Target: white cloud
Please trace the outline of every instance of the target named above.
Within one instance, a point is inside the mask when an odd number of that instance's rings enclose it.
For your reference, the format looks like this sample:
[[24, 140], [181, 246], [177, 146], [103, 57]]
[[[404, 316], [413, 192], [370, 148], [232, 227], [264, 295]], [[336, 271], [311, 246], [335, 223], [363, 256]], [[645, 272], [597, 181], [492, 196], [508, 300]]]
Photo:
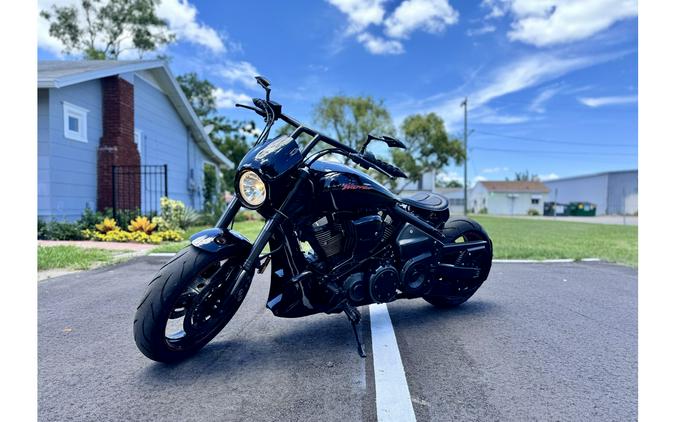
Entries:
[[439, 104], [425, 107], [419, 112], [435, 112], [443, 118], [450, 129], [463, 119], [463, 109], [459, 106], [465, 96], [468, 92], [468, 104], [472, 116], [482, 119], [483, 123], [506, 124], [518, 123], [527, 120], [528, 116], [503, 116], [486, 106], [494, 99], [542, 84], [574, 71], [608, 61], [626, 53], [621, 53], [602, 55], [570, 57], [547, 53], [540, 53], [516, 60], [497, 68], [483, 78], [477, 80], [484, 81], [472, 89], [468, 88], [464, 92], [444, 95], [449, 99]]
[[400, 54], [404, 52], [403, 44], [396, 40], [389, 40], [374, 36], [368, 33], [362, 33], [357, 36], [357, 40], [362, 43], [367, 50], [372, 53], [377, 55], [390, 54]]
[[604, 106], [609, 105], [615, 105], [635, 103], [639, 100], [636, 94], [631, 96], [618, 96], [596, 97], [584, 97], [578, 98], [578, 101], [587, 106], [592, 108]]
[[[175, 33], [178, 41], [185, 41], [204, 46], [214, 52], [219, 53], [226, 50], [223, 40], [213, 28], [197, 21], [197, 8], [185, 0], [164, 0], [155, 6], [158, 17], [166, 20], [170, 30]], [[49, 35], [49, 24], [46, 19], [38, 16], [37, 31], [39, 47], [60, 56], [64, 47], [62, 43]], [[51, 10], [53, 6], [75, 6], [81, 11], [80, 0], [38, 0], [38, 11], [45, 10]], [[124, 50], [120, 58], [136, 58], [135, 51]], [[132, 39], [127, 38], [122, 44], [123, 49], [132, 49]], [[103, 37], [98, 37], [97, 44], [103, 47]], [[81, 24], [85, 24], [83, 11], [80, 15]]]
[[489, 24], [478, 28], [472, 29], [471, 28], [466, 31], [467, 36], [471, 37], [476, 36], [485, 35], [483, 34], [491, 33], [496, 31], [496, 27], [493, 25], [489, 25]]
[[483, 181], [487, 181], [489, 179], [485, 178], [487, 177], [481, 176], [480, 175], [475, 177], [474, 178], [471, 182], [471, 186], [475, 186], [478, 183]]
[[457, 172], [453, 171], [440, 171], [436, 173], [436, 180], [441, 183], [447, 183], [451, 181], [455, 181], [463, 183], [463, 176], [460, 176]]
[[244, 61], [238, 62], [232, 61], [228, 61], [223, 64], [217, 66], [216, 73], [230, 83], [240, 83], [250, 88], [254, 88], [258, 85], [253, 77], [260, 75], [258, 71], [251, 63]]
[[481, 5], [491, 10], [487, 18], [502, 17], [508, 12], [514, 17], [508, 36], [510, 40], [517, 41], [541, 47], [572, 42], [584, 39], [603, 31], [618, 21], [637, 16], [637, 0], [484, 0]]
[[[431, 33], [440, 33], [449, 25], [456, 23], [458, 19], [458, 14], [446, 0], [405, 0], [391, 13], [385, 18], [386, 11], [383, 4], [388, 0], [326, 0], [347, 16], [348, 24], [346, 36], [354, 36], [371, 54], [400, 54], [404, 52], [403, 44], [399, 40], [408, 38], [414, 31], [421, 30]], [[370, 26], [382, 27], [385, 37], [373, 35], [372, 31], [368, 31]]]
[[162, 0], [156, 7], [156, 12], [159, 17], [166, 20], [170, 29], [176, 34], [178, 40], [182, 40], [204, 46], [216, 53], [225, 52], [225, 46], [223, 41], [215, 29], [197, 21], [197, 11], [196, 7], [185, 0]]
[[560, 176], [555, 173], [550, 173], [546, 175], [540, 175], [539, 178], [542, 181], [546, 181], [558, 179], [559, 177]]
[[529, 107], [530, 110], [537, 113], [541, 113], [545, 112], [545, 104], [557, 94], [563, 88], [559, 87], [549, 87], [542, 90], [537, 95], [533, 100]]
[[216, 101], [216, 107], [220, 109], [234, 108], [236, 103], [248, 103], [251, 99], [248, 95], [241, 93], [236, 92], [230, 89], [224, 90], [218, 87], [213, 91]]
[[366, 29], [369, 25], [382, 23], [385, 12], [383, 5], [386, 0], [328, 0], [328, 2], [339, 9], [343, 13], [347, 15], [350, 24], [349, 29], [350, 33], [356, 33]]
[[491, 168], [486, 168], [481, 170], [480, 172], [482, 173], [489, 174], [503, 172], [509, 171], [509, 168], [507, 167], [495, 167]]
[[457, 23], [459, 15], [446, 0], [404, 0], [384, 22], [385, 32], [388, 36], [395, 38], [408, 38], [412, 32], [420, 29], [430, 33], [441, 33], [447, 26]]

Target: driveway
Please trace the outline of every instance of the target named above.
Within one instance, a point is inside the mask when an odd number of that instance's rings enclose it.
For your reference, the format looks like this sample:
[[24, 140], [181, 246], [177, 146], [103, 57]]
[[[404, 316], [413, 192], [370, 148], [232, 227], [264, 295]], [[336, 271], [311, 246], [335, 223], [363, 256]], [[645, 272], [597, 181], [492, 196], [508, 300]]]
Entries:
[[[39, 284], [38, 341], [39, 420], [177, 420], [202, 421], [281, 420], [374, 421], [387, 415], [380, 402], [393, 392], [403, 392], [417, 420], [629, 420], [637, 418], [637, 275], [634, 269], [601, 263], [541, 264], [495, 264], [489, 279], [471, 300], [457, 310], [439, 311], [421, 300], [395, 302], [387, 306], [395, 339], [388, 350], [402, 362], [400, 385], [387, 385], [397, 370], [380, 353], [382, 342], [377, 329], [371, 337], [369, 309], [364, 306], [362, 330], [369, 358], [359, 358], [350, 326], [343, 315], [319, 315], [301, 319], [278, 319], [264, 309], [269, 277], [258, 275], [238, 314], [218, 337], [194, 358], [175, 366], [150, 362], [135, 347], [132, 335], [133, 313], [147, 282], [167, 257], [141, 257], [120, 265], [51, 279]], [[379, 344], [374, 361], [372, 343]]]

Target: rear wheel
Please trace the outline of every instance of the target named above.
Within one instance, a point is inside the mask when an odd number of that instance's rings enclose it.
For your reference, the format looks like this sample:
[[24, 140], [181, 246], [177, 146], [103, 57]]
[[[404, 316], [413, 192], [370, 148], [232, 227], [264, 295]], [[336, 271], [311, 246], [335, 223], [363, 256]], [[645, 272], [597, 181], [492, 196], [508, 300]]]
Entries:
[[224, 257], [189, 246], [161, 268], [150, 283], [143, 299], [137, 309], [134, 321], [134, 339], [140, 351], [149, 358], [161, 362], [173, 362], [183, 359], [197, 351], [215, 337], [230, 320], [238, 309], [250, 285], [251, 277], [247, 277], [236, 293], [232, 291], [241, 267], [241, 259], [237, 257]]
[[487, 241], [489, 246], [487, 251], [471, 254], [465, 251], [445, 256], [442, 262], [463, 267], [474, 267], [479, 269], [474, 278], [459, 280], [434, 280], [438, 287], [433, 289], [430, 294], [422, 297], [428, 302], [435, 306], [443, 308], [452, 308], [460, 305], [469, 299], [478, 289], [488, 276], [491, 267], [492, 257], [492, 242], [483, 228], [475, 221], [465, 217], [458, 217], [447, 221], [443, 233], [454, 242]]

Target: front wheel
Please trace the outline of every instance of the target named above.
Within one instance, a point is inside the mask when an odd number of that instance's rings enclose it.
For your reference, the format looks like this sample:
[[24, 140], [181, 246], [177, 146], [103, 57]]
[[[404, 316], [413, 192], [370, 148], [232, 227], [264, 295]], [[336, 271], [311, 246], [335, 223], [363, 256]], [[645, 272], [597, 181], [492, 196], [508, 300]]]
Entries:
[[231, 291], [241, 270], [241, 257], [224, 257], [189, 246], [161, 268], [150, 283], [140, 304], [137, 309], [134, 321], [134, 339], [140, 351], [150, 359], [161, 362], [173, 362], [182, 360], [200, 349], [219, 333], [230, 320], [238, 309], [250, 285], [251, 277], [246, 277], [236, 294]]
[[[492, 241], [480, 224], [473, 220], [465, 217], [457, 217], [447, 222], [444, 229], [444, 235], [454, 242], [483, 241], [488, 241], [488, 250], [478, 254], [471, 254], [464, 252], [449, 255], [443, 258], [443, 263], [452, 264], [456, 266], [479, 268], [479, 272], [474, 278], [454, 281], [449, 286], [445, 285], [442, 290], [444, 294], [435, 294], [434, 290], [430, 294], [423, 297], [428, 303], [441, 308], [450, 308], [458, 306], [467, 301], [478, 289], [488, 276], [492, 261]], [[436, 283], [448, 283], [448, 281], [437, 280]]]

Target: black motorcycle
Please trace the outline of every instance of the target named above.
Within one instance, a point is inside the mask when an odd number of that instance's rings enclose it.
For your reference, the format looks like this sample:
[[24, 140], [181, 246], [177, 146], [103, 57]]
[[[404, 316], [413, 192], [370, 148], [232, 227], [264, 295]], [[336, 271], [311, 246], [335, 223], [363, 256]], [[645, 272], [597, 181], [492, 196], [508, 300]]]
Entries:
[[[150, 283], [134, 318], [134, 338], [138, 347], [148, 358], [163, 362], [178, 361], [199, 350], [221, 331], [238, 309], [247, 293], [255, 272], [263, 273], [271, 261], [271, 283], [267, 306], [275, 316], [293, 318], [320, 313], [345, 313], [353, 326], [360, 355], [366, 356], [357, 326], [361, 318], [357, 306], [375, 303], [386, 303], [402, 298], [421, 298], [438, 307], [455, 307], [470, 298], [488, 276], [492, 260], [492, 242], [480, 224], [465, 217], [449, 218], [448, 201], [440, 195], [423, 192], [401, 199], [365, 173], [335, 162], [320, 159], [328, 154], [341, 155], [365, 169], [373, 169], [391, 178], [407, 177], [398, 167], [380, 160], [365, 150], [371, 141], [381, 141], [394, 148], [406, 148], [403, 143], [391, 137], [369, 135], [358, 152], [282, 113], [282, 105], [270, 100], [270, 84], [265, 78], [255, 77], [266, 93], [266, 99], [253, 99], [254, 106], [236, 104], [262, 115], [266, 124], [252, 148], [239, 164], [235, 181], [236, 195], [214, 228], [205, 230], [191, 237], [191, 243], [162, 267]], [[258, 212], [267, 221], [254, 243], [230, 228], [241, 206]], [[290, 134], [267, 139], [273, 124], [280, 119], [296, 129]], [[302, 148], [298, 141], [303, 133], [312, 139]], [[323, 147], [312, 153], [321, 142]], [[263, 253], [269, 243], [269, 252]]]

